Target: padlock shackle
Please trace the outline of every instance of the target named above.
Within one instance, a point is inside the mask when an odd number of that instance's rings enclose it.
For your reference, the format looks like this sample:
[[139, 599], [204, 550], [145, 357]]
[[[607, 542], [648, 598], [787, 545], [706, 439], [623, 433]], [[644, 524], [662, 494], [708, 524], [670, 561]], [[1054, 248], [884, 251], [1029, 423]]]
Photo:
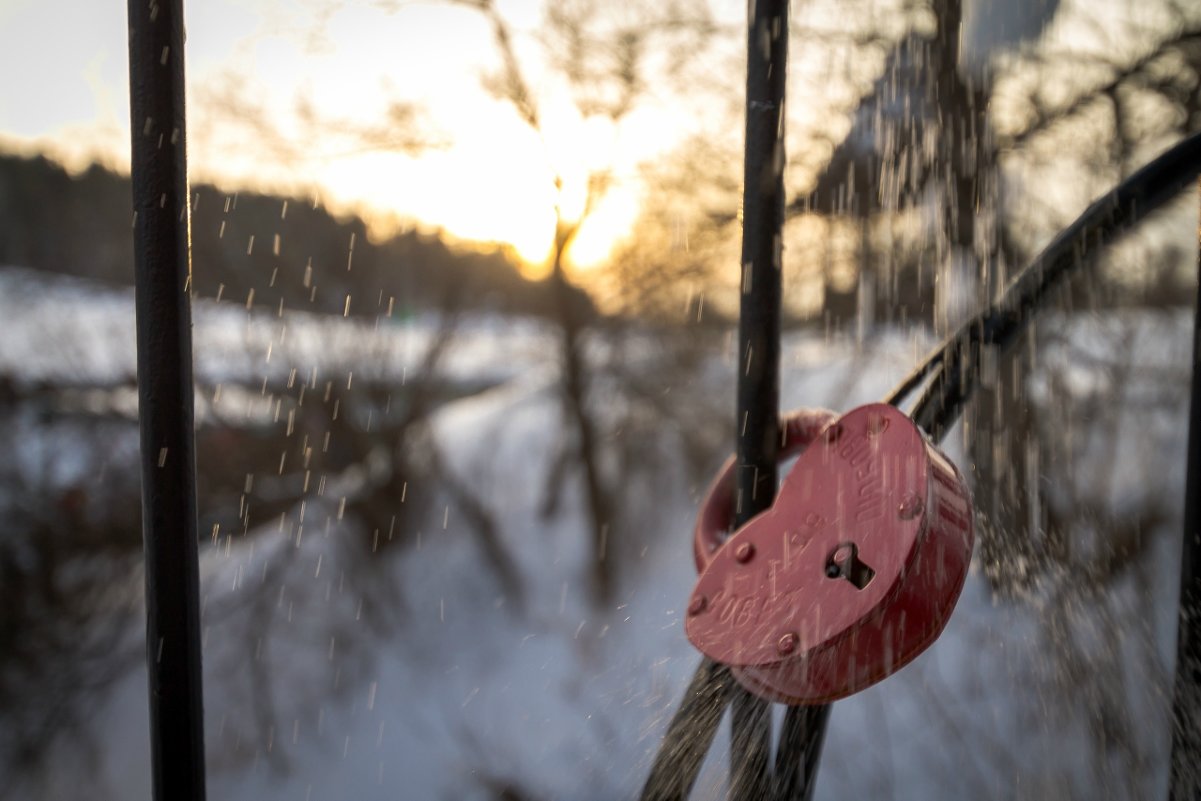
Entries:
[[[735, 483], [736, 456], [730, 456], [722, 466], [707, 490], [699, 510], [693, 536], [694, 556], [698, 574], [705, 569], [718, 549], [727, 541], [734, 523], [735, 509]], [[783, 461], [798, 456], [840, 416], [836, 412], [818, 408], [801, 408], [782, 415], [780, 419], [781, 437], [779, 460]]]

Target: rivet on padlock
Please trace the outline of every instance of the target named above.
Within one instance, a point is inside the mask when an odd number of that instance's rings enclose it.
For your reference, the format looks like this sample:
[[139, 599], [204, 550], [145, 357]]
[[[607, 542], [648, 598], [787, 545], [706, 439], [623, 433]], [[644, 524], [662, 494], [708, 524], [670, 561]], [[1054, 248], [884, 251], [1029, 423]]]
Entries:
[[784, 459], [805, 449], [783, 483], [774, 506], [722, 542], [721, 533], [729, 523], [733, 462], [729, 461], [701, 507], [693, 548], [700, 575], [689, 606], [686, 631], [694, 645], [709, 657], [730, 666], [735, 677], [752, 692], [771, 700], [795, 704], [823, 703], [841, 698], [879, 681], [912, 660], [936, 640], [950, 615], [965, 579], [974, 540], [969, 494], [959, 473], [904, 414], [889, 405], [875, 404], [856, 409], [839, 418], [826, 411], [804, 411], [785, 418]]

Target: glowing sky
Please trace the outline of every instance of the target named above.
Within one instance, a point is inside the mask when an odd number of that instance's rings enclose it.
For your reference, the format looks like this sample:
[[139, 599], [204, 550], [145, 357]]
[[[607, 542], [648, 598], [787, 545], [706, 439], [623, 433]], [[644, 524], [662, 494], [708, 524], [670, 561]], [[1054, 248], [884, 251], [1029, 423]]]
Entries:
[[[488, 22], [480, 12], [451, 2], [403, 2], [399, 0], [185, 0], [189, 102], [189, 159], [193, 179], [318, 196], [334, 209], [360, 211], [379, 233], [414, 222], [444, 230], [457, 238], [510, 243], [537, 273], [553, 238], [556, 202], [568, 219], [580, 213], [589, 173], [605, 168], [613, 173], [612, 187], [588, 218], [569, 256], [581, 268], [603, 261], [616, 239], [627, 233], [645, 198], [638, 165], [662, 157], [689, 135], [741, 137], [740, 120], [722, 105], [741, 95], [741, 64], [708, 53], [700, 60], [709, 74], [683, 91], [651, 79], [639, 105], [616, 126], [604, 118], [581, 119], [561, 74], [542, 68], [540, 38], [544, 0], [497, 0], [541, 108], [542, 131], [530, 130], [511, 106], [488, 93], [482, 79], [501, 65]], [[0, 0], [0, 149], [49, 152], [76, 169], [93, 159], [124, 170], [129, 166], [125, 0]], [[838, 137], [838, 104], [853, 103], [857, 91], [804, 63], [822, 56], [810, 43], [790, 55], [790, 135], [803, 140], [806, 123]], [[965, 55], [987, 53], [992, 45], [981, 33], [1001, 31], [996, 9], [1010, 8], [1000, 0], [966, 2]], [[836, 31], [850, 22], [841, 3], [794, 3], [794, 14], [815, 13], [810, 22]], [[739, 50], [745, 7], [741, 0], [716, 0], [709, 4]], [[392, 106], [416, 108], [412, 122], [390, 128], [380, 123]], [[390, 142], [364, 141], [338, 126], [396, 135]], [[887, 19], [892, 0], [869, 1], [869, 19]], [[395, 147], [396, 141], [416, 139], [435, 145], [416, 154]], [[316, 127], [297, 112], [303, 104], [322, 121]], [[562, 192], [555, 191], [555, 175], [563, 179]], [[1048, 0], [1026, 0], [1040, 9]]]
[[[320, 0], [194, 0], [186, 2], [190, 169], [194, 179], [318, 194], [331, 206], [363, 211], [382, 232], [389, 224], [419, 222], [461, 238], [511, 243], [528, 262], [543, 261], [553, 236], [556, 201], [569, 218], [581, 210], [588, 173], [599, 168], [611, 168], [616, 180], [581, 232], [570, 256], [581, 267], [603, 260], [614, 240], [628, 230], [641, 201], [636, 165], [671, 147], [688, 129], [668, 97], [646, 103], [616, 126], [603, 119], [583, 119], [566, 97], [566, 87], [538, 64], [536, 33], [543, 11], [537, 0], [501, 0], [500, 9], [513, 28], [524, 67], [539, 96], [543, 119], [541, 135], [524, 124], [512, 107], [487, 93], [481, 78], [500, 64], [488, 22], [478, 11], [450, 4]], [[0, 0], [0, 73], [7, 77], [0, 98], [0, 147], [49, 151], [76, 169], [92, 159], [127, 170], [128, 117], [125, 3], [120, 0]], [[362, 142], [350, 135], [313, 138], [313, 127], [298, 122], [297, 105], [303, 101], [327, 123], [379, 127], [390, 103], [411, 104], [418, 110], [415, 124], [396, 132], [436, 145], [416, 155]], [[562, 194], [555, 192], [554, 175], [563, 177]], [[269, 121], [264, 131], [247, 120]]]

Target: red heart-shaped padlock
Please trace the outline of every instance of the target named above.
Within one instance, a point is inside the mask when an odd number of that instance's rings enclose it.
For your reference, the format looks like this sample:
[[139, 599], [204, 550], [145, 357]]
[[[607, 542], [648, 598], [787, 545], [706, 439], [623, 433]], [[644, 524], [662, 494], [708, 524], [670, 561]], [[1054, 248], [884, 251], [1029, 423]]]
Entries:
[[782, 484], [775, 504], [720, 544], [720, 531], [728, 526], [732, 461], [712, 487], [698, 519], [695, 548], [700, 575], [689, 605], [686, 632], [693, 644], [710, 658], [730, 666], [735, 677], [752, 692], [770, 700], [794, 704], [826, 703], [856, 693], [904, 666], [934, 642], [948, 620], [966, 577], [973, 541], [973, 518], [968, 491], [958, 471], [903, 413], [884, 403], [854, 409], [835, 421], [830, 412], [802, 412], [786, 418], [783, 459], [808, 445]]

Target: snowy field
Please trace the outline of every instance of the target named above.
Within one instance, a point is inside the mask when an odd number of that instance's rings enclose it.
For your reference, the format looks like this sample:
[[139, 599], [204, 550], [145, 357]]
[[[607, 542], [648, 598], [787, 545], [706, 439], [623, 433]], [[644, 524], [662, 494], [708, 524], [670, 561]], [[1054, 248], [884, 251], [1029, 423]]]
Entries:
[[[684, 637], [681, 609], [694, 579], [689, 538], [699, 487], [683, 470], [660, 469], [652, 485], [628, 487], [644, 496], [645, 526], [610, 607], [596, 609], [583, 581], [591, 558], [578, 486], [571, 482], [556, 513], [539, 509], [561, 417], [552, 329], [527, 321], [488, 318], [463, 320], [444, 366], [450, 376], [488, 385], [437, 409], [433, 432], [452, 473], [475, 488], [491, 508], [526, 590], [521, 607], [506, 600], [452, 498], [426, 499], [429, 512], [375, 568], [370, 582], [340, 544], [335, 495], [313, 500], [299, 522], [312, 521], [310, 536], [270, 527], [224, 547], [203, 547], [206, 726], [210, 798], [234, 800], [371, 801], [375, 799], [634, 799], [698, 657]], [[1087, 688], [1065, 700], [1056, 689], [1045, 624], [1046, 586], [1013, 600], [997, 601], [975, 565], [953, 619], [935, 647], [890, 679], [834, 707], [816, 798], [1131, 798], [1130, 787], [1106, 787], [1096, 777], [1130, 769], [1119, 753], [1094, 744]], [[1095, 641], [1097, 658], [1121, 663], [1142, 751], [1132, 783], [1137, 795], [1161, 797], [1166, 786], [1166, 679], [1172, 666], [1190, 319], [1175, 313], [1057, 320], [1033, 386], [1036, 398], [1061, 377], [1076, 403], [1101, 398], [1118, 410], [1116, 427], [1099, 433], [1080, 422], [1081, 469], [1070, 476], [1122, 509], [1162, 502], [1173, 514], [1157, 528], [1150, 549], [1093, 608], [1079, 608], [1074, 638]], [[439, 325], [433, 318], [375, 325], [199, 304], [196, 314], [197, 379], [207, 384], [283, 379], [294, 368], [399, 381], [416, 366]], [[126, 382], [133, 374], [132, 295], [16, 271], [0, 271], [0, 315], [8, 329], [0, 344], [0, 372], [29, 381]], [[145, 799], [150, 797], [145, 674], [139, 663], [109, 690], [88, 723], [89, 759], [74, 759], [78, 740], [65, 739], [33, 787], [0, 787], [3, 798], [77, 799]], [[784, 340], [782, 407], [821, 406], [843, 410], [880, 398], [931, 344], [928, 335], [886, 330], [860, 344], [796, 332]], [[734, 399], [729, 345], [715, 350], [698, 392]], [[724, 798], [725, 725], [692, 797]], [[1125, 343], [1139, 380], [1123, 384], [1110, 359]], [[678, 433], [666, 426], [655, 444], [670, 466], [680, 447]], [[1123, 465], [1099, 471], [1113, 435]], [[962, 429], [954, 429], [946, 448], [963, 465]]]
[[[282, 317], [260, 307], [249, 311], [240, 303], [197, 301], [193, 313], [196, 380], [203, 385], [237, 381], [249, 385], [286, 379], [292, 369], [303, 365], [303, 378], [315, 371], [322, 378], [356, 370], [360, 379], [400, 382], [415, 369], [433, 340], [449, 325], [456, 335], [439, 368], [453, 378], [488, 384], [510, 379], [541, 357], [551, 340], [543, 325], [530, 321], [483, 316], [457, 321], [442, 321], [432, 315], [405, 320], [383, 317], [372, 323], [287, 311]], [[0, 374], [17, 376], [28, 382], [60, 381], [70, 385], [117, 384], [135, 377], [133, 290], [99, 286], [83, 279], [0, 265], [0, 319], [6, 323], [6, 335], [0, 339]]]

